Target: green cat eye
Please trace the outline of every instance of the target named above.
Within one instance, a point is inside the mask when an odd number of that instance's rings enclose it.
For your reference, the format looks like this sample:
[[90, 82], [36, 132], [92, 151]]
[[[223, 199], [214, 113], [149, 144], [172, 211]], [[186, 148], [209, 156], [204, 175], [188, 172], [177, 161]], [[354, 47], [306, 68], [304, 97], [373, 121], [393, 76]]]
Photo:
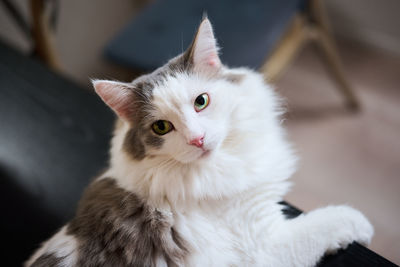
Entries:
[[209, 102], [209, 97], [207, 93], [204, 93], [200, 95], [195, 99], [194, 106], [196, 111], [198, 112], [204, 109], [208, 106]]
[[171, 122], [164, 120], [158, 120], [152, 124], [152, 130], [158, 135], [164, 135], [173, 130], [173, 126]]

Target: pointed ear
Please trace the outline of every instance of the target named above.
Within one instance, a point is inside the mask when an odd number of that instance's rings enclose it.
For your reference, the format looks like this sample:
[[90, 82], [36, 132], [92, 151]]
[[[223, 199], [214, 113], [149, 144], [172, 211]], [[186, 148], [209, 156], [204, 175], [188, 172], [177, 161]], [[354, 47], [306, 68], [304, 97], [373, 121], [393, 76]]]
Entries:
[[132, 89], [127, 84], [120, 82], [111, 81], [103, 80], [92, 80], [93, 85], [96, 92], [105, 103], [121, 118], [126, 120], [132, 115], [133, 111], [133, 96]]
[[204, 17], [199, 27], [195, 37], [191, 45], [188, 50], [190, 60], [193, 64], [195, 70], [208, 70], [212, 69], [216, 70], [221, 67], [221, 63], [218, 54], [219, 49], [217, 45], [216, 39], [214, 38], [213, 29], [211, 24], [207, 17]]

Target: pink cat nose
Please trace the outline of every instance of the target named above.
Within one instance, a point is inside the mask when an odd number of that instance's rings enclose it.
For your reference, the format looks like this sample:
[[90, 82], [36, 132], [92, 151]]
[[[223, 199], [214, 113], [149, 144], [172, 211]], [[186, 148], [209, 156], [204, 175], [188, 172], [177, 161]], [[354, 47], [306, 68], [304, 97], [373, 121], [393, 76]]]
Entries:
[[200, 148], [203, 146], [204, 140], [204, 135], [197, 137], [189, 141], [189, 144], [192, 145], [193, 145]]

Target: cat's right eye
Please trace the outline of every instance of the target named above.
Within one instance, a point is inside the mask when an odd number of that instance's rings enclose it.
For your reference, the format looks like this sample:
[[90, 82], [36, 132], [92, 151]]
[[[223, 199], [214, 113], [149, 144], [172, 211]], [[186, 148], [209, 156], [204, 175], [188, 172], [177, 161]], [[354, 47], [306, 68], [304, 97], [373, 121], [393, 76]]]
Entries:
[[152, 129], [155, 134], [160, 135], [164, 135], [168, 133], [174, 129], [174, 128], [171, 122], [164, 120], [158, 120], [152, 124]]

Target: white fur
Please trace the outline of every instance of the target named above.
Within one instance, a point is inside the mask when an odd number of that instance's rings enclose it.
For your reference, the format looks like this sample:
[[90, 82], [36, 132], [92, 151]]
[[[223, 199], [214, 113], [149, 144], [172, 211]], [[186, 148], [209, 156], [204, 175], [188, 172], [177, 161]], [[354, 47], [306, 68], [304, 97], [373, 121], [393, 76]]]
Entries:
[[[123, 189], [132, 191], [157, 209], [172, 215], [174, 228], [189, 244], [189, 254], [182, 265], [189, 266], [314, 266], [324, 254], [346, 246], [354, 240], [367, 244], [372, 236], [373, 228], [360, 212], [345, 206], [322, 208], [290, 220], [284, 218], [279, 203], [289, 188], [288, 179], [294, 171], [295, 160], [280, 123], [279, 101], [272, 89], [264, 83], [261, 75], [246, 69], [226, 69], [220, 65], [210, 22], [206, 19], [199, 28], [194, 54], [195, 73], [178, 73], [165, 79], [153, 90], [153, 103], [155, 107], [150, 116], [155, 120], [169, 120], [174, 126], [174, 130], [162, 137], [164, 141], [161, 148], [146, 147], [147, 157], [140, 161], [135, 160], [123, 150], [124, 138], [131, 125], [121, 120], [121, 126], [116, 129], [112, 143], [110, 169], [100, 178], [113, 177]], [[36, 255], [49, 251], [56, 251], [62, 255], [69, 255], [66, 262], [73, 265], [75, 242], [62, 231], [48, 241]], [[195, 112], [193, 105], [195, 98], [204, 92], [210, 96], [210, 104], [203, 111]], [[187, 144], [192, 138], [205, 134], [203, 148]], [[220, 77], [234, 74], [243, 77], [239, 82], [232, 82]], [[166, 262], [161, 258], [156, 262], [161, 266], [165, 266]], [[217, 78], [212, 75], [216, 68], [220, 70]]]
[[[286, 141], [277, 118], [279, 114], [276, 97], [271, 89], [265, 86], [261, 76], [245, 69], [239, 69], [235, 71], [246, 76], [240, 85], [221, 80], [210, 81], [201, 77], [181, 74], [169, 78], [165, 83], [154, 90], [154, 104], [157, 108], [152, 114], [155, 118], [170, 120], [176, 129], [164, 136], [165, 141], [161, 149], [154, 149], [146, 152], [152, 156], [139, 162], [133, 160], [121, 150], [124, 137], [129, 128], [127, 123], [116, 132], [112, 147], [111, 168], [107, 175], [117, 178], [121, 186], [132, 190], [155, 203], [162, 201], [166, 198], [173, 206], [209, 198], [214, 199], [231, 196], [266, 183], [273, 185], [278, 183], [282, 185], [282, 196], [287, 190], [287, 185], [284, 181], [293, 173], [295, 160]], [[198, 114], [193, 107], [194, 98], [205, 92], [210, 95], [210, 105]], [[204, 149], [210, 150], [210, 154], [202, 159], [203, 149], [188, 144], [188, 140], [200, 133], [205, 133], [204, 142]]]
[[[181, 74], [171, 77], [154, 90], [154, 103], [156, 107], [152, 114], [155, 118], [172, 121], [176, 130], [167, 134], [162, 148], [148, 151], [153, 157], [138, 161], [133, 160], [121, 149], [124, 135], [130, 127], [126, 124], [116, 131], [112, 146], [111, 168], [104, 176], [116, 178], [120, 186], [142, 196], [157, 208], [172, 212], [176, 229], [190, 244], [190, 255], [185, 261], [185, 266], [313, 266], [325, 253], [346, 246], [354, 240], [368, 243], [372, 235], [372, 227], [362, 214], [348, 207], [331, 207], [317, 210], [293, 220], [284, 220], [279, 204], [289, 187], [288, 179], [294, 170], [295, 159], [284, 137], [279, 118], [279, 102], [272, 89], [265, 85], [261, 76], [247, 69], [224, 70], [224, 72], [245, 75], [240, 84], [193, 75]], [[190, 137], [205, 132], [205, 148], [211, 150], [211, 154], [201, 159], [202, 149], [186, 144]], [[197, 114], [193, 108], [194, 99], [205, 91], [211, 97], [209, 106]]]

